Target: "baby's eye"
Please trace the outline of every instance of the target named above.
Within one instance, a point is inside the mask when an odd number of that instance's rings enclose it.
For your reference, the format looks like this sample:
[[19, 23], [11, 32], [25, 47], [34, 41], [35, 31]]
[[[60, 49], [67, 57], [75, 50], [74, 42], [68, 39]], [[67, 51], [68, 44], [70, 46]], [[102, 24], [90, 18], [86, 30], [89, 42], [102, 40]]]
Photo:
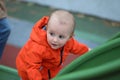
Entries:
[[65, 37], [61, 35], [60, 34], [59, 38], [62, 39]]
[[50, 35], [52, 36], [56, 35], [54, 33], [50, 32]]

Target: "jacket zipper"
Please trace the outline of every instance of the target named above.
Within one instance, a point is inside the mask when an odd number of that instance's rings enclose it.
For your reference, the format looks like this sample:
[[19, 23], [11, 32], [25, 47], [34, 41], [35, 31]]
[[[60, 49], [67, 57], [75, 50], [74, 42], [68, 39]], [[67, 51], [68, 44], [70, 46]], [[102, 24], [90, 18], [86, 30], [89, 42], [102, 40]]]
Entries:
[[[62, 63], [62, 59], [64, 48], [63, 46], [60, 52], [60, 60], [59, 67]], [[50, 69], [48, 69], [48, 74], [49, 80], [51, 78]]]

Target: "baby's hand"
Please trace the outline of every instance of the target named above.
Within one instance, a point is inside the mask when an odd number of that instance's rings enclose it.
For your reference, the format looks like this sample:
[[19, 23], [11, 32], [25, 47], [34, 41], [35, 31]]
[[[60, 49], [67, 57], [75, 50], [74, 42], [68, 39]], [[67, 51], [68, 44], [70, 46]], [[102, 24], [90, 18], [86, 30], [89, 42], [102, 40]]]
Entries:
[[89, 52], [91, 49], [92, 48], [89, 48]]

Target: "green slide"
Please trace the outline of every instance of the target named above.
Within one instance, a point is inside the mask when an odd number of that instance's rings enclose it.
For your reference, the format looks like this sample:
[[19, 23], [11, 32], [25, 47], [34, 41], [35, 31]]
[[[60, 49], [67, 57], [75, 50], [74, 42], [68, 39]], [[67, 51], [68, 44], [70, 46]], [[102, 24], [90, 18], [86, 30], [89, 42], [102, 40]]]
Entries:
[[95, 48], [89, 52], [79, 57], [72, 62], [62, 70], [60, 72], [56, 77], [51, 80], [119, 80], [120, 78], [120, 33], [119, 33], [113, 37], [109, 40], [103, 44]]
[[17, 70], [7, 66], [1, 65], [0, 66], [0, 80], [20, 80], [19, 76], [17, 74]]

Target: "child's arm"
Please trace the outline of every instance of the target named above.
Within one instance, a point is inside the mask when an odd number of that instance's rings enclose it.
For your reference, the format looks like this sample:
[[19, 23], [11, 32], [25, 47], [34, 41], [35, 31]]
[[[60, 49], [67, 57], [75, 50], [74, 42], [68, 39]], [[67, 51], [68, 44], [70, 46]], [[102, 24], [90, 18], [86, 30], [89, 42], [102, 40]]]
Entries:
[[27, 66], [27, 73], [30, 80], [42, 80], [42, 76], [40, 70], [41, 64], [41, 60], [39, 58], [40, 61], [37, 60], [37, 57], [36, 59], [32, 57], [30, 57], [34, 60], [29, 61], [29, 62]]
[[[30, 47], [32, 48], [30, 48], [28, 53], [26, 53], [26, 58], [25, 56], [27, 65], [26, 68], [27, 66], [27, 71], [26, 69], [27, 73], [28, 77], [29, 75], [30, 80], [42, 80], [42, 77], [40, 69], [42, 61], [42, 54], [44, 49], [43, 48], [36, 45], [32, 46]], [[38, 49], [41, 48], [40, 50]]]
[[72, 40], [72, 44], [71, 53], [81, 55], [89, 51], [90, 50], [91, 50], [88, 46], [84, 44], [79, 42], [73, 38]]

